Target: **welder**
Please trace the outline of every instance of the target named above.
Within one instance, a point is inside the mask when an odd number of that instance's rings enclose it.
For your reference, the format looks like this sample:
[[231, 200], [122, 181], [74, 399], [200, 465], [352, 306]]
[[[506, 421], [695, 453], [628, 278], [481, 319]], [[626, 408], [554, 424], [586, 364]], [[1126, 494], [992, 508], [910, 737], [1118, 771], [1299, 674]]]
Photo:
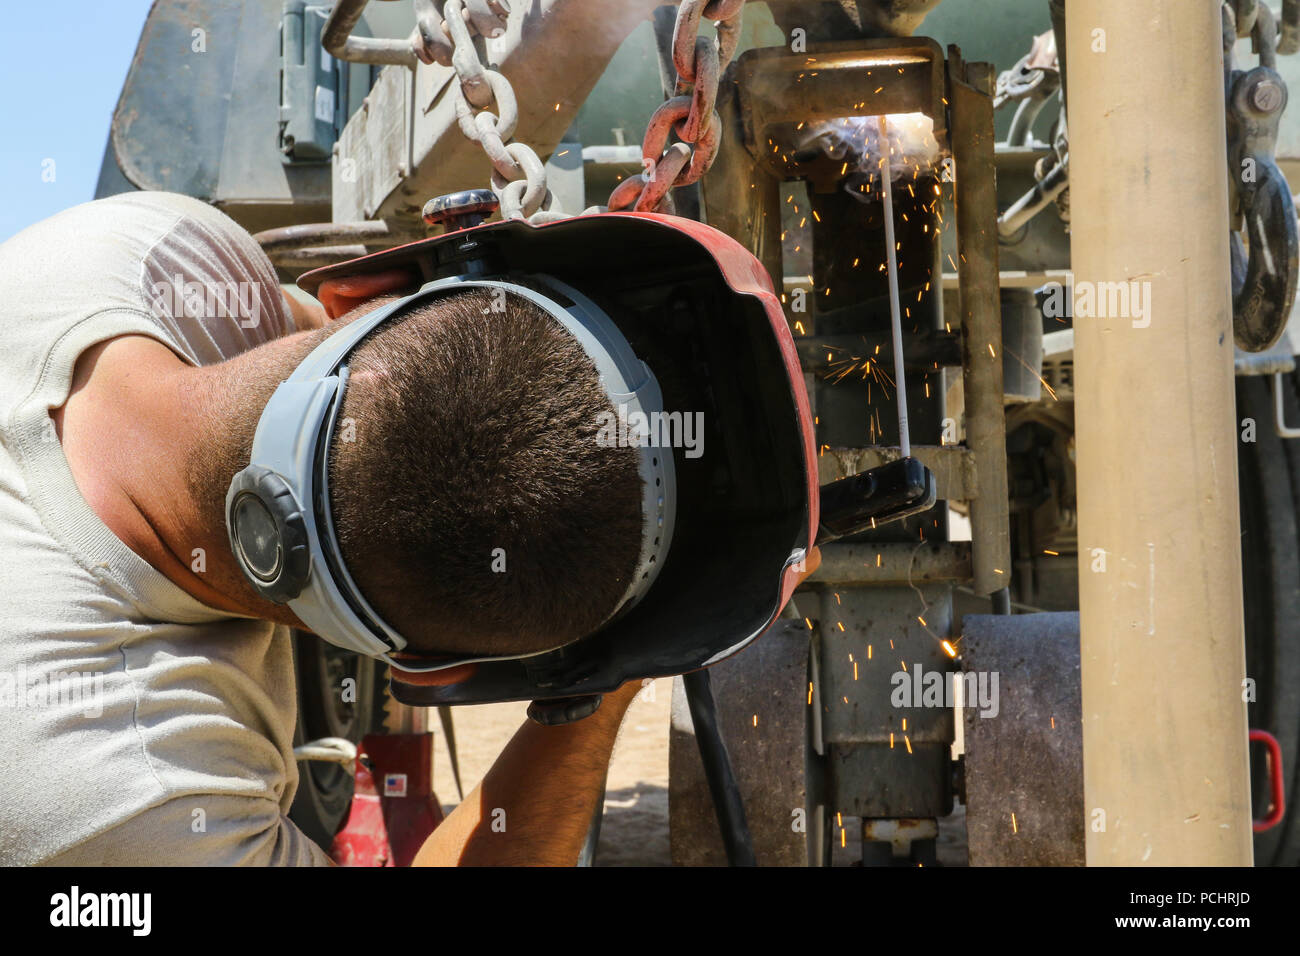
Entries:
[[[0, 246], [9, 317], [0, 326], [0, 581], [7, 605], [0, 626], [0, 674], [9, 676], [0, 766], [0, 864], [328, 864], [330, 858], [286, 817], [299, 780], [293, 750], [296, 698], [289, 627], [311, 629], [296, 607], [320, 615], [330, 596], [270, 599], [301, 554], [290, 533], [298, 513], [272, 514], [284, 493], [259, 481], [258, 456], [288, 454], [305, 440], [303, 422], [280, 422], [267, 408], [305, 362], [325, 356], [346, 373], [319, 435], [320, 484], [312, 494], [331, 521], [328, 560], [353, 592], [348, 606], [402, 637], [376, 651], [408, 685], [448, 685], [467, 679], [481, 661], [518, 658], [564, 646], [588, 634], [639, 597], [634, 579], [645, 556], [644, 489], [637, 448], [595, 440], [613, 408], [589, 344], [529, 296], [472, 286], [406, 301], [421, 281], [402, 269], [331, 279], [310, 307], [283, 295], [271, 263], [249, 235], [221, 212], [186, 196], [139, 191], [85, 204], [38, 223]], [[639, 684], [634, 681], [607, 695], [596, 714], [571, 724], [523, 726], [478, 787], [436, 829], [415, 859], [422, 864], [575, 863], [596, 809], [619, 723]], [[385, 309], [390, 310], [344, 348], [335, 336]], [[505, 830], [488, 824], [504, 808]]]

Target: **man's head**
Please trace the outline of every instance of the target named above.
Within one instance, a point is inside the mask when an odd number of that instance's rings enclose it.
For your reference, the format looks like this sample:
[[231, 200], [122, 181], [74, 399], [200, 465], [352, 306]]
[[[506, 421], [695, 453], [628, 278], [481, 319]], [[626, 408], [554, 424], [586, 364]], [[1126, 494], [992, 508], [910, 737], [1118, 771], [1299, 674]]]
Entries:
[[349, 383], [330, 448], [331, 505], [340, 551], [362, 593], [386, 621], [411, 642], [408, 649], [459, 654], [527, 653], [569, 643], [600, 626], [628, 587], [641, 544], [641, 491], [635, 450], [598, 443], [599, 417], [611, 407], [590, 359], [573, 336], [539, 307], [522, 297], [472, 289], [416, 307], [384, 322], [352, 352]]
[[[408, 651], [467, 656], [525, 654], [575, 641], [603, 623], [626, 590], [641, 547], [641, 482], [636, 451], [596, 441], [602, 414], [612, 411], [593, 364], [575, 338], [543, 310], [521, 297], [473, 288], [405, 310], [378, 325], [350, 354], [348, 386], [329, 447], [330, 501], [340, 552], [366, 601], [409, 642]], [[268, 349], [258, 362], [235, 360], [226, 374], [241, 400], [224, 405], [230, 442], [227, 455], [216, 449], [225, 479], [248, 463], [253, 433], [271, 391], [339, 325], [332, 323], [291, 348]], [[350, 321], [392, 300], [388, 297], [367, 300], [340, 318]], [[220, 486], [220, 475], [201, 483], [212, 498]], [[208, 474], [212, 464], [191, 466]]]

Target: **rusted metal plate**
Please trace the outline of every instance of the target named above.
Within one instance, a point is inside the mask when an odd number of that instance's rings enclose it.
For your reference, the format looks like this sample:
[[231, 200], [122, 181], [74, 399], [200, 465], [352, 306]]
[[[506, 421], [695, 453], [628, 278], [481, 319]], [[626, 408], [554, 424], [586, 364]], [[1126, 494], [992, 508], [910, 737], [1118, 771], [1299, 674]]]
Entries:
[[951, 585], [941, 582], [910, 587], [901, 582], [893, 587], [825, 587], [820, 591], [818, 703], [822, 737], [827, 753], [828, 805], [850, 817], [939, 817], [951, 810], [951, 745], [954, 733], [952, 708], [912, 692], [913, 682], [945, 681], [954, 664], [942, 645], [951, 633]]
[[828, 544], [821, 547], [822, 563], [809, 579], [810, 583], [837, 586], [897, 584], [969, 580], [971, 571], [969, 542], [899, 543], [880, 542], [855, 544]]
[[970, 689], [964, 708], [965, 784], [970, 861], [972, 865], [1041, 866], [1083, 865], [1085, 830], [1082, 765], [1079, 617], [1077, 611], [1018, 615], [965, 615], [960, 645], [965, 688]]

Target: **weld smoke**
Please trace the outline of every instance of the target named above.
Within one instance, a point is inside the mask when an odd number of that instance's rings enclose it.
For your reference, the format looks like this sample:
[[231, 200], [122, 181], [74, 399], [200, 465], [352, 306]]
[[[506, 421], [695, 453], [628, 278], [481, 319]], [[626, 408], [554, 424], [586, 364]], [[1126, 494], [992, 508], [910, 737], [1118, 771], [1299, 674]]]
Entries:
[[883, 164], [883, 157], [888, 156], [891, 181], [931, 170], [940, 160], [939, 144], [933, 133], [933, 119], [920, 113], [888, 115], [885, 124], [886, 134], [882, 138], [879, 118], [874, 116], [842, 117], [812, 126], [799, 145], [801, 150], [818, 149], [834, 161], [848, 164], [843, 188], [861, 202], [869, 201]]

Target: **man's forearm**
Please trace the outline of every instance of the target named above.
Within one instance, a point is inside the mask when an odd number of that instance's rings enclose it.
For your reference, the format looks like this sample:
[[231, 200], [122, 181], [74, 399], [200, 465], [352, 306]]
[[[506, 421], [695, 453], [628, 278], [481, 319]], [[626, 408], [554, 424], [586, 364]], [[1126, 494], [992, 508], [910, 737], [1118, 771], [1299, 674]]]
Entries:
[[542, 865], [573, 866], [578, 860], [604, 784], [611, 752], [624, 714], [640, 686], [635, 682], [607, 696], [596, 714], [572, 724], [548, 727], [529, 722], [517, 732], [483, 780], [429, 837], [415, 858], [414, 865]]

